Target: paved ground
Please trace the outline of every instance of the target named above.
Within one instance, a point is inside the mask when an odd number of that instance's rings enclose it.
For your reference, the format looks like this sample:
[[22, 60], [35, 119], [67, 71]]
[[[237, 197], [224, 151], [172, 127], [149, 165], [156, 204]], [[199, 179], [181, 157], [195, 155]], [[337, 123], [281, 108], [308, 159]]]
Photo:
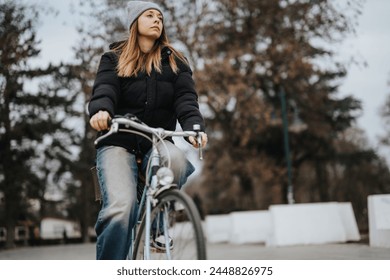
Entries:
[[[250, 260], [310, 260], [390, 260], [390, 249], [384, 248], [374, 248], [364, 243], [354, 243], [299, 246], [277, 247], [267, 247], [261, 244], [234, 245], [225, 243], [223, 244], [208, 244], [208, 259], [215, 260], [241, 260], [245, 259]], [[32, 247], [25, 247], [8, 250], [0, 250], [0, 260], [93, 260], [95, 257], [95, 244], [90, 243], [88, 244], [81, 244], [59, 245]]]

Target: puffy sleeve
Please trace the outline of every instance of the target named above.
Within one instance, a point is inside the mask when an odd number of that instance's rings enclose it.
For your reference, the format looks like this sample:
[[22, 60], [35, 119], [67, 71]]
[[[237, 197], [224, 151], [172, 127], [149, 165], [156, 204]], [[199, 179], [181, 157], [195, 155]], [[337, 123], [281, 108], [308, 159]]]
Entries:
[[92, 96], [88, 106], [89, 116], [91, 117], [95, 114], [100, 110], [104, 110], [108, 112], [111, 116], [115, 116], [115, 109], [118, 101], [120, 90], [120, 85], [119, 80], [116, 69], [117, 63], [117, 56], [112, 52], [107, 52], [102, 55], [96, 76], [92, 91]]
[[175, 95], [175, 105], [174, 103], [177, 118], [183, 130], [192, 130], [194, 124], [198, 124], [201, 126], [201, 130], [204, 131], [205, 129], [204, 120], [199, 110], [198, 97], [195, 87], [195, 83], [192, 77], [192, 71], [189, 66], [181, 62], [178, 65], [180, 69], [176, 80], [174, 85]]

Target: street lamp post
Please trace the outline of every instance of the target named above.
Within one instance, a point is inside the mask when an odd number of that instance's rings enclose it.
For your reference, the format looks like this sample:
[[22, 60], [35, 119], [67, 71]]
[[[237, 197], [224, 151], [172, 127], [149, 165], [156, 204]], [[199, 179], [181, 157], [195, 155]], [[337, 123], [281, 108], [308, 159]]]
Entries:
[[284, 146], [285, 154], [287, 165], [288, 185], [287, 190], [287, 200], [288, 204], [292, 204], [295, 202], [294, 199], [294, 191], [292, 183], [292, 174], [291, 157], [289, 143], [288, 122], [287, 115], [286, 100], [285, 93], [283, 87], [281, 87], [280, 90], [280, 96], [282, 112], [282, 119], [284, 139]]

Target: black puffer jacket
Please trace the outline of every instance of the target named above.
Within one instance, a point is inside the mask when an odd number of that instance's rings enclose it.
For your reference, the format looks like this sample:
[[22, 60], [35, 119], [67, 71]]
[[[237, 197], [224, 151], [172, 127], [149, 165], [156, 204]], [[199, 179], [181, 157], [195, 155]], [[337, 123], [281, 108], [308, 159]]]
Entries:
[[[193, 124], [200, 124], [203, 132], [204, 130], [204, 121], [199, 109], [195, 87], [190, 67], [177, 59], [179, 71], [176, 75], [169, 66], [168, 58], [172, 53], [169, 48], [162, 49], [162, 73], [153, 70], [150, 76], [145, 73], [139, 73], [137, 77], [126, 78], [118, 77], [116, 69], [118, 58], [114, 51], [107, 52], [102, 55], [95, 82], [93, 87], [93, 91], [89, 106], [90, 118], [100, 110], [108, 111], [111, 116], [118, 115], [123, 115], [130, 113], [137, 116], [140, 120], [153, 127], [160, 127], [171, 130], [175, 130], [177, 119], [183, 130], [192, 130]], [[134, 154], [139, 152], [144, 153], [150, 149], [151, 145], [149, 141], [139, 136], [124, 133], [110, 136], [99, 143], [99, 147], [107, 145], [112, 145], [124, 147]]]

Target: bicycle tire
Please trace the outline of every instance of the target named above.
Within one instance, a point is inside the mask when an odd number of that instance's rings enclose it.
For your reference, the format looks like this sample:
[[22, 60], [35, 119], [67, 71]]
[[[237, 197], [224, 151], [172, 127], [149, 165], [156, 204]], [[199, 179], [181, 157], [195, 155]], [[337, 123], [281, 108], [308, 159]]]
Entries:
[[[206, 260], [206, 244], [203, 232], [200, 215], [192, 199], [185, 193], [176, 189], [171, 189], [163, 192], [157, 196], [157, 206], [152, 208], [150, 221], [156, 221], [151, 223], [151, 228], [157, 228], [152, 224], [156, 224], [163, 211], [164, 207], [169, 209], [168, 213], [165, 217], [169, 216], [169, 227], [168, 232], [173, 241], [173, 248], [168, 252], [154, 248], [151, 244], [150, 260], [158, 259], [195, 260]], [[135, 241], [133, 255], [134, 260], [145, 259], [145, 241], [152, 243], [150, 238], [145, 239], [146, 219], [144, 215], [136, 236]]]

